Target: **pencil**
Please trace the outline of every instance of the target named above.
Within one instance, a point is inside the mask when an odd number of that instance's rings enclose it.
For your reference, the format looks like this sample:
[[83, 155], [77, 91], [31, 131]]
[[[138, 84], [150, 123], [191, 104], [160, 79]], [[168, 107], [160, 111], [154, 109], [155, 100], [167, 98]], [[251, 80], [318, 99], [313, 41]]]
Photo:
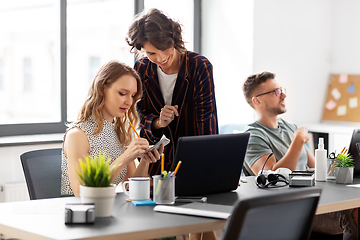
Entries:
[[180, 165], [181, 165], [182, 161], [179, 161], [173, 173], [168, 181], [170, 181], [168, 186], [163, 196], [164, 199], [169, 189], [171, 184], [172, 184], [172, 180], [173, 181], [176, 174], [179, 169]]
[[140, 137], [136, 130], [130, 121], [129, 122], [129, 123], [131, 127], [138, 137], [139, 139]]
[[161, 157], [161, 172], [165, 171], [164, 170], [164, 154], [162, 154]]
[[179, 169], [180, 165], [181, 165], [182, 161], [179, 161], [174, 171], [174, 173], [173, 177], [174, 177]]
[[337, 164], [336, 160], [335, 160], [331, 167], [329, 172], [328, 175], [330, 175], [335, 168], [336, 163]]
[[[328, 174], [329, 176], [335, 168], [335, 166], [337, 163], [336, 158], [334, 162], [332, 165]], [[346, 147], [344, 147], [340, 153], [341, 154], [345, 154], [347, 151]]]
[[344, 147], [340, 153], [340, 154], [344, 154], [343, 153], [346, 149], [346, 147]]

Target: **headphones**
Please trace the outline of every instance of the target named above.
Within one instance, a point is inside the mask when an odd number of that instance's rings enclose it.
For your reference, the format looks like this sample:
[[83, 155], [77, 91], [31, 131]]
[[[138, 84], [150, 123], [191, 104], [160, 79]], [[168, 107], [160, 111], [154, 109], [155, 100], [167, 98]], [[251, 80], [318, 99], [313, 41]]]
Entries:
[[[255, 182], [258, 187], [263, 189], [266, 188], [273, 188], [287, 186], [289, 183], [284, 175], [271, 173], [266, 176], [263, 173], [264, 168], [268, 160], [273, 154], [274, 153], [270, 153], [265, 162], [262, 169], [260, 174], [256, 177]], [[275, 185], [279, 182], [282, 182], [286, 184], [277, 186]]]

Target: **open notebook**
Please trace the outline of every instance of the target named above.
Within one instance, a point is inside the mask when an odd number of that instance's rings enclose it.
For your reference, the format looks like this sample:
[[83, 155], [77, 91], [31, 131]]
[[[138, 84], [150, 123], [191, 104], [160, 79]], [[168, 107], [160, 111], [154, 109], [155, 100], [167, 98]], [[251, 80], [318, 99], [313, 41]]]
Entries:
[[161, 212], [178, 214], [191, 215], [198, 216], [215, 218], [226, 219], [230, 216], [233, 206], [222, 205], [205, 203], [194, 202], [194, 203], [185, 204], [177, 206], [163, 205], [158, 205], [154, 207], [154, 211]]

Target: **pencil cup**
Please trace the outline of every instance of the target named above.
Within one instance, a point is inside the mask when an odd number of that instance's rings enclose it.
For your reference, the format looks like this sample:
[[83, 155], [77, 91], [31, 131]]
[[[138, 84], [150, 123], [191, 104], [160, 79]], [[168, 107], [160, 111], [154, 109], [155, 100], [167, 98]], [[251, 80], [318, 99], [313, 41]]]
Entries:
[[[326, 180], [335, 180], [335, 169], [332, 169], [332, 167], [334, 163], [335, 159], [329, 158], [327, 158], [327, 173]], [[330, 172], [331, 170], [331, 174]]]
[[175, 202], [175, 177], [169, 177], [163, 178], [159, 175], [155, 175], [154, 177], [153, 175], [153, 201], [157, 204], [174, 204]]

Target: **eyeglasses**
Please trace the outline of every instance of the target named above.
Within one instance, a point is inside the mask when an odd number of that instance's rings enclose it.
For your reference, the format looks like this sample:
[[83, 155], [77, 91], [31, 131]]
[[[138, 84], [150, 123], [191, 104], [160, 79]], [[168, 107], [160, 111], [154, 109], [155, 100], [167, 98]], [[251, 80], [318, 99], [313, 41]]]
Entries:
[[277, 97], [281, 96], [283, 92], [285, 95], [286, 93], [286, 89], [281, 87], [282, 88], [278, 88], [274, 90], [260, 94], [256, 95], [256, 97], [257, 97], [271, 93], [272, 93], [274, 92]]

